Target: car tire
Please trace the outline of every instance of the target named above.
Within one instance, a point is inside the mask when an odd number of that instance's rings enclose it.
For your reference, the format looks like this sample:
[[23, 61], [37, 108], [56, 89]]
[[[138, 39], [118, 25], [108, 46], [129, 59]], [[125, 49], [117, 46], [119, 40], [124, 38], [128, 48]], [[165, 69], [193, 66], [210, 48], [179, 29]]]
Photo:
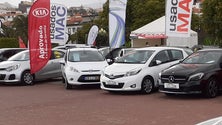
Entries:
[[69, 81], [65, 78], [64, 77], [65, 85], [65, 89], [70, 90], [68, 89], [72, 89], [72, 85], [67, 82]]
[[217, 96], [218, 92], [218, 85], [215, 78], [210, 78], [208, 81], [208, 82], [205, 87], [204, 94], [207, 98], [213, 98]]
[[147, 76], [143, 78], [141, 85], [141, 92], [144, 94], [149, 94], [153, 91], [154, 87], [154, 83], [152, 78]]
[[62, 75], [62, 83], [65, 83], [65, 79]]
[[31, 71], [24, 71], [21, 76], [21, 84], [24, 85], [33, 85], [34, 76], [29, 72]]

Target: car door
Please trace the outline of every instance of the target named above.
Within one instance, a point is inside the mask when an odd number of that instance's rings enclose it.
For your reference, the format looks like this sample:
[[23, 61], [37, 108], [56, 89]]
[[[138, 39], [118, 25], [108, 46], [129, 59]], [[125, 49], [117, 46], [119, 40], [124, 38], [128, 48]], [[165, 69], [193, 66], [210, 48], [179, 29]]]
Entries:
[[185, 55], [184, 55], [182, 50], [172, 49], [168, 50], [168, 51], [170, 58], [170, 66], [175, 64], [179, 63], [179, 61], [185, 58]]
[[158, 74], [163, 70], [167, 68], [171, 65], [171, 61], [170, 56], [168, 50], [163, 50], [159, 52], [154, 56], [149, 65], [148, 71], [151, 76], [153, 76], [155, 83], [156, 84], [157, 84]]
[[38, 72], [36, 74], [36, 79], [43, 79], [52, 78], [61, 77], [62, 75], [60, 62], [63, 58], [65, 53], [63, 51], [57, 50], [52, 50], [51, 57], [47, 64]]

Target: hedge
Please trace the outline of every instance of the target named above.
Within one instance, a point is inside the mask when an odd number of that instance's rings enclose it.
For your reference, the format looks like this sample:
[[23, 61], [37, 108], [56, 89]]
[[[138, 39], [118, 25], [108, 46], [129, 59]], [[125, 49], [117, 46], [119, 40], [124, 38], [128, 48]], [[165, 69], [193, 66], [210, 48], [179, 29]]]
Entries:
[[14, 38], [0, 38], [0, 48], [18, 48], [19, 46], [19, 44], [18, 39]]

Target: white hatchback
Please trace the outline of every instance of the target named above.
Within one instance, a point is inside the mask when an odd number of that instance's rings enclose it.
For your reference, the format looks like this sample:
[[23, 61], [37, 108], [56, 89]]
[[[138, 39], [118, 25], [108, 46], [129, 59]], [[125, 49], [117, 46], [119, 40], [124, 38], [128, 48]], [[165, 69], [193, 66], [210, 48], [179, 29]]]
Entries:
[[71, 48], [73, 49], [68, 49], [68, 50], [65, 56], [64, 61], [61, 62], [62, 65], [61, 66], [65, 83], [65, 88], [67, 89], [71, 89], [73, 85], [93, 84], [100, 84], [100, 80], [101, 72], [108, 64], [107, 62], [100, 52], [95, 48]]
[[188, 53], [185, 52], [184, 49], [175, 47], [147, 47], [143, 48], [139, 48], [132, 52], [120, 58], [114, 63], [105, 68], [105, 69], [102, 74], [100, 79], [101, 85], [101, 89], [109, 91], [137, 91], [141, 90], [142, 92], [147, 94], [149, 93], [156, 88], [158, 88], [158, 74], [164, 69], [179, 62], [179, 61], [188, 56]]

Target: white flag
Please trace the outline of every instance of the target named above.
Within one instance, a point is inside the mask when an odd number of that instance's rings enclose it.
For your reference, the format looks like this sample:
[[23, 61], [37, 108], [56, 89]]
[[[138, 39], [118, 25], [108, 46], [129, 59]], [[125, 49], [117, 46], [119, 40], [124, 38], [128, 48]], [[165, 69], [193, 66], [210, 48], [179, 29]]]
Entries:
[[96, 44], [95, 41], [98, 34], [98, 28], [99, 30], [98, 26], [94, 25], [93, 25], [90, 30], [88, 35], [87, 44], [88, 45], [95, 45]]
[[118, 48], [125, 44], [125, 15], [127, 0], [109, 0], [109, 43], [111, 48]]
[[192, 10], [193, 0], [167, 0], [166, 7], [166, 36], [186, 37], [188, 37], [190, 36], [191, 18], [192, 14]]

